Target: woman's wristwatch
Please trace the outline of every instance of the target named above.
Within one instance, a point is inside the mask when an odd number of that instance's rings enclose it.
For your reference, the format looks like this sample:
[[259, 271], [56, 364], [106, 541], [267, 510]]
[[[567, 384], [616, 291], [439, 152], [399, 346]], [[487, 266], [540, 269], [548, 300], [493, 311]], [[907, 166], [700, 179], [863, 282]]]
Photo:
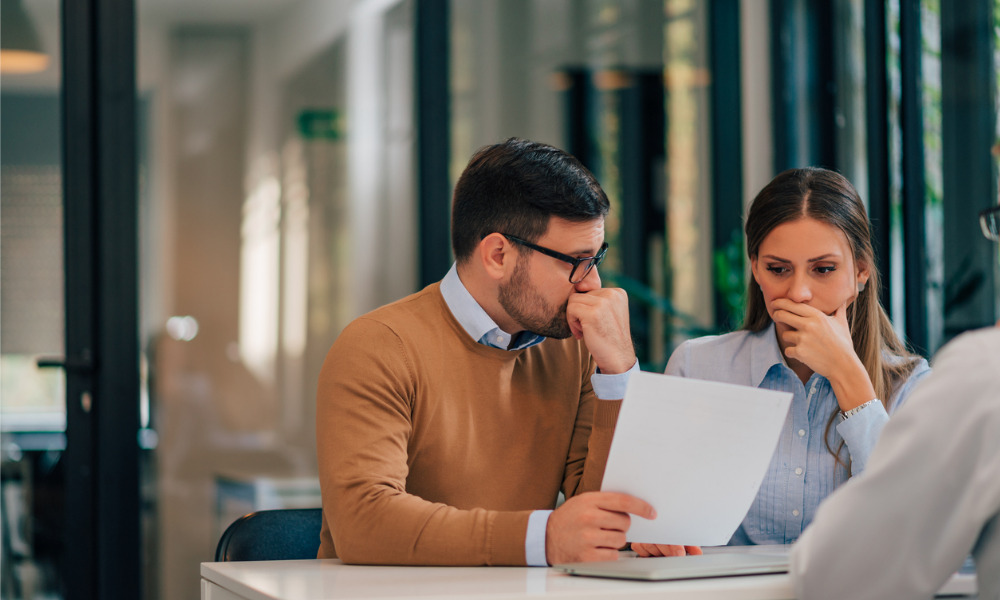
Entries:
[[849, 410], [845, 412], [841, 410], [841, 416], [843, 420], [848, 419], [873, 403], [881, 401], [877, 398], [872, 398], [874, 399], [868, 401]]

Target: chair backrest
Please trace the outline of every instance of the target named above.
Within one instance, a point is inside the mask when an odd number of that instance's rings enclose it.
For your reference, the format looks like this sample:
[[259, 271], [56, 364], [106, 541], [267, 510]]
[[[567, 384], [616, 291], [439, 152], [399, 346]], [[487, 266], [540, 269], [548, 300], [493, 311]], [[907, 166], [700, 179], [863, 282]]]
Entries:
[[219, 540], [215, 555], [215, 562], [230, 561], [287, 560], [316, 558], [318, 550], [322, 518], [322, 508], [311, 509], [282, 509], [257, 511], [246, 515], [231, 523]]

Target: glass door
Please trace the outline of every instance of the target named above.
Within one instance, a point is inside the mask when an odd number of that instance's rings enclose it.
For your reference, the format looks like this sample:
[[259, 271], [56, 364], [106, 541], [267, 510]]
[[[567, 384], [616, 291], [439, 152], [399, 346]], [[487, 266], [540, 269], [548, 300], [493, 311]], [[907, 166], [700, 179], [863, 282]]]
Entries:
[[4, 36], [0, 60], [0, 206], [0, 421], [2, 531], [2, 597], [11, 598], [61, 597], [62, 587], [59, 572], [63, 551], [65, 412], [66, 377], [61, 369], [38, 366], [65, 354], [64, 320], [62, 162], [60, 9], [56, 2], [3, 2]]

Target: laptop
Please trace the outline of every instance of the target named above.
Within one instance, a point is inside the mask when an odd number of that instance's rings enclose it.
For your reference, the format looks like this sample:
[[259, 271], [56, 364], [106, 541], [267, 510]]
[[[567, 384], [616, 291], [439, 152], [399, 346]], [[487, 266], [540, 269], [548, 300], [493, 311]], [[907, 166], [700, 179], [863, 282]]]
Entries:
[[665, 557], [623, 557], [616, 561], [556, 564], [552, 568], [565, 573], [581, 576], [658, 581], [787, 573], [789, 566], [788, 552], [770, 553], [720, 552], [700, 555]]
[[[656, 581], [662, 581], [787, 573], [789, 568], [788, 545], [768, 546], [712, 547], [703, 548], [705, 554], [701, 555], [670, 557], [636, 557], [633, 552], [622, 552], [619, 561], [557, 564], [552, 567], [558, 571], [579, 576]], [[960, 569], [948, 579], [938, 592], [936, 596], [970, 596], [976, 594], [977, 586], [974, 562], [969, 557]]]

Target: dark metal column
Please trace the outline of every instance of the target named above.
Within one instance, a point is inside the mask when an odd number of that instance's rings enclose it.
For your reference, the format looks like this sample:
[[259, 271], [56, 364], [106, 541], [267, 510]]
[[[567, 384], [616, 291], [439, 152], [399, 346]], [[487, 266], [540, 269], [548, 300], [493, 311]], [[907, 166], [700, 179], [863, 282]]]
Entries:
[[996, 124], [994, 97], [996, 82], [992, 43], [993, 5], [992, 0], [966, 0], [941, 3], [943, 182], [945, 293], [945, 341], [963, 331], [993, 324], [997, 317], [993, 300], [995, 246], [978, 235], [978, 212], [996, 203], [996, 193], [991, 151]]
[[892, 278], [891, 247], [891, 199], [889, 153], [888, 98], [888, 83], [885, 0], [865, 0], [866, 115], [867, 129], [867, 156], [869, 187], [867, 195], [876, 260], [882, 282], [881, 301], [884, 307], [891, 307], [891, 284]]
[[96, 111], [94, 100], [95, 75], [92, 40], [94, 34], [93, 7], [89, 2], [66, 0], [62, 3], [63, 67], [63, 161], [65, 316], [66, 321], [65, 348], [68, 365], [79, 361], [79, 368], [66, 368], [66, 407], [67, 443], [62, 459], [65, 471], [65, 524], [61, 565], [66, 598], [72, 600], [97, 599], [96, 497], [92, 472], [95, 462], [95, 435], [92, 412], [84, 409], [86, 399], [94, 394], [93, 359], [96, 341], [96, 302], [92, 286], [97, 259], [94, 247], [96, 180], [94, 146]]
[[565, 69], [562, 73], [566, 82], [566, 89], [563, 93], [563, 107], [565, 119], [566, 150], [589, 168], [593, 168], [595, 161], [595, 151], [591, 142], [588, 125], [592, 90], [589, 71], [583, 68], [574, 67]]
[[414, 3], [416, 30], [416, 101], [419, 226], [419, 271], [418, 284], [422, 287], [440, 279], [447, 271], [452, 261], [449, 231], [451, 194], [448, 165], [450, 153], [449, 23], [449, 0], [421, 0]]
[[63, 95], [66, 315], [67, 412], [65, 569], [63, 573], [67, 599], [133, 599], [141, 596], [139, 505], [139, 360], [137, 272], [137, 186], [135, 100], [135, 0], [63, 0]]
[[836, 167], [835, 77], [833, 31], [833, 4], [831, 0], [771, 0], [770, 9], [772, 33], [771, 54], [772, 120], [774, 147], [774, 168], [776, 173], [786, 169], [813, 166]]
[[[717, 255], [729, 244], [737, 244], [741, 247], [738, 256], [743, 256], [742, 243], [743, 188], [742, 171], [740, 33], [740, 2], [736, 0], [712, 0], [710, 7], [709, 22], [711, 84], [711, 119], [712, 127], [711, 168], [713, 183], [713, 252]], [[734, 315], [719, 285], [715, 285], [715, 321], [718, 328], [725, 330], [737, 327], [740, 316]], [[742, 269], [742, 265], [727, 265], [729, 269]], [[713, 279], [717, 282], [720, 274], [716, 272]]]
[[926, 242], [926, 210], [923, 141], [921, 54], [922, 50], [920, 0], [900, 0], [900, 35], [901, 103], [900, 112], [902, 143], [902, 204], [905, 276], [905, 331], [909, 342], [917, 352], [926, 355], [929, 350]]
[[[624, 275], [647, 286], [651, 286], [650, 255], [653, 238], [663, 239], [666, 221], [664, 203], [658, 195], [655, 174], [663, 169], [665, 163], [664, 92], [662, 72], [634, 71], [628, 74], [629, 85], [619, 91], [620, 150], [619, 167], [622, 190], [622, 220], [619, 240]], [[649, 360], [650, 343], [649, 308], [634, 302], [630, 306], [630, 319], [633, 337], [640, 362], [644, 363]]]

